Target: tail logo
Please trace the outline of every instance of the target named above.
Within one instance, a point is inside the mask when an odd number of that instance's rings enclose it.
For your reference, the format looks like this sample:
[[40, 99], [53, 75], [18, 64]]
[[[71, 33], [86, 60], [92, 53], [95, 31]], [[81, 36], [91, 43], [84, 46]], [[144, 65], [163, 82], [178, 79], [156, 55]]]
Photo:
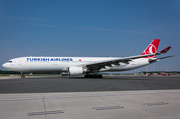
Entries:
[[149, 51], [146, 52], [152, 54], [155, 53], [156, 53], [157, 49], [156, 48], [152, 43], [149, 48]]
[[145, 50], [143, 54], [152, 54], [156, 53], [157, 49], [156, 48], [153, 44], [150, 44], [148, 48]]
[[[141, 55], [151, 54], [155, 54], [157, 51], [159, 45], [160, 39], [154, 39], [151, 43], [144, 51]], [[146, 58], [155, 58], [155, 56], [149, 56], [147, 57], [143, 57]]]

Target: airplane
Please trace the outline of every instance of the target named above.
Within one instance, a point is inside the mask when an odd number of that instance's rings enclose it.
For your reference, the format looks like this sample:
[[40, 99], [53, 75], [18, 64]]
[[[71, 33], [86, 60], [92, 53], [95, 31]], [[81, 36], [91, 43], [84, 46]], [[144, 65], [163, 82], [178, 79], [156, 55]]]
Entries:
[[11, 59], [7, 62], [2, 65], [5, 68], [9, 70], [21, 72], [21, 78], [25, 78], [23, 72], [53, 72], [57, 71], [62, 73], [60, 74], [63, 76], [69, 75], [68, 76], [82, 75], [83, 73], [85, 78], [100, 78], [104, 77], [99, 73], [103, 72], [116, 71], [125, 71], [134, 69], [142, 67], [161, 60], [167, 58], [172, 57], [175, 55], [159, 58], [155, 58], [156, 55], [160, 55], [165, 53], [172, 47], [170, 46], [158, 52], [157, 51], [160, 41], [160, 39], [154, 39], [146, 49], [145, 49], [141, 55], [132, 56], [126, 57], [31, 57], [33, 56], [27, 57], [22, 57]]

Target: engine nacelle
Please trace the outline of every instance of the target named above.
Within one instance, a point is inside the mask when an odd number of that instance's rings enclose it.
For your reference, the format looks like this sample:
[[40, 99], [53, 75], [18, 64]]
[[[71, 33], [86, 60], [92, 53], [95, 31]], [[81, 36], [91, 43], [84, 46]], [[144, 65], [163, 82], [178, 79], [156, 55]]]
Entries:
[[82, 67], [69, 67], [69, 72], [68, 72], [70, 76], [76, 75], [80, 75], [84, 73], [82, 72], [84, 72]]

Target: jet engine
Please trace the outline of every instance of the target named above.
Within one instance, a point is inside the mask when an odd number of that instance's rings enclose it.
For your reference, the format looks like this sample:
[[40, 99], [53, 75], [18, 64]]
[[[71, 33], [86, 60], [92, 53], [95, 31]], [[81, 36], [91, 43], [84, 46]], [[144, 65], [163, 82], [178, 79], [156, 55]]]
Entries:
[[83, 69], [83, 67], [69, 67], [69, 73], [68, 71], [69, 76], [78, 75], [80, 75], [84, 73], [85, 71], [86, 73], [86, 69]]

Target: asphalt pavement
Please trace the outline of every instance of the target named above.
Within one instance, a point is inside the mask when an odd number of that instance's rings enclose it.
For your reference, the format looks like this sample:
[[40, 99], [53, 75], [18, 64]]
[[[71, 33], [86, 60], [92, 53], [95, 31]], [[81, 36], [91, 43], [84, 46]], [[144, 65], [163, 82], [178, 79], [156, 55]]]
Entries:
[[61, 92], [87, 92], [108, 91], [121, 91], [142, 90], [161, 90], [176, 89], [180, 89], [180, 76], [148, 76], [150, 77], [144, 76], [105, 76], [101, 79], [95, 78], [84, 78], [83, 76], [69, 77], [54, 76], [44, 77], [36, 77], [30, 76], [23, 79], [19, 77], [7, 79], [1, 79], [0, 82], [0, 93], [40, 93]]

